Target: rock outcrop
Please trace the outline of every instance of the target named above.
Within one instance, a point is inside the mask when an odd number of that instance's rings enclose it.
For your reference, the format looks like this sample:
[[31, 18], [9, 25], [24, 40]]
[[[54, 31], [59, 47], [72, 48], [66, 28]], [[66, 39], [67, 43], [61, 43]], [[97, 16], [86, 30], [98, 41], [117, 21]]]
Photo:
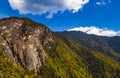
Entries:
[[24, 68], [30, 70], [35, 70], [39, 69], [39, 68], [43, 63], [44, 65], [45, 60], [47, 57], [47, 56], [43, 48], [43, 46], [44, 46], [50, 42], [54, 42], [53, 41], [52, 31], [51, 33], [48, 28], [41, 24], [36, 23], [26, 18], [17, 18], [13, 17], [11, 18], [5, 19], [1, 19], [0, 22], [0, 46], [4, 51], [7, 57], [11, 59], [14, 63], [19, 64]]

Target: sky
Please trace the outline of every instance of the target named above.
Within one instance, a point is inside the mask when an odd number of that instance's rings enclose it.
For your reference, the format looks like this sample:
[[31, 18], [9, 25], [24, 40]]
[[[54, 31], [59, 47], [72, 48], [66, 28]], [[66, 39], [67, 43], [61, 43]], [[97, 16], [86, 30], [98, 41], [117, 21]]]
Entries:
[[[81, 27], [85, 28], [87, 27], [89, 28], [94, 27], [97, 29], [109, 30], [118, 33], [120, 30], [120, 0], [0, 0], [0, 18], [4, 18], [13, 16], [22, 17], [26, 17], [31, 19], [37, 22], [44, 24], [48, 27], [53, 31], [63, 31], [72, 29], [77, 28], [79, 29]], [[80, 30], [81, 32], [81, 29]]]

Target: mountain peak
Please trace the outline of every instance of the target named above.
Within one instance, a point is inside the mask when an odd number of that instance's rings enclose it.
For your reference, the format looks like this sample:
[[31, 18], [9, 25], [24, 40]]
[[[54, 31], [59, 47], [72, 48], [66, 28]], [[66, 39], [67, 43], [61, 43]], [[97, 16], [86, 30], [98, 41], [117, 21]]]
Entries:
[[31, 20], [27, 18], [23, 18], [11, 17], [12, 18], [1, 19], [0, 22], [0, 42], [1, 40], [0, 48], [1, 46], [3, 50], [4, 50], [6, 54], [14, 63], [19, 64], [24, 68], [28, 69], [29, 70], [35, 70], [39, 68], [44, 62], [47, 57], [47, 56], [43, 48], [43, 46], [50, 42], [54, 41], [53, 40], [52, 32], [46, 27], [44, 25], [36, 23]]

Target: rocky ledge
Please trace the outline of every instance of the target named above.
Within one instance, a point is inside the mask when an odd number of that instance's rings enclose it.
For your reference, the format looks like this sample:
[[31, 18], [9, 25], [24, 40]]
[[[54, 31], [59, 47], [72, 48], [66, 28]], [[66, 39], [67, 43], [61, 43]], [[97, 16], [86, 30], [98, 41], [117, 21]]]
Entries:
[[48, 28], [41, 24], [36, 23], [32, 21], [29, 19], [25, 18], [21, 18], [11, 17], [12, 18], [2, 19], [0, 21], [0, 46], [4, 51], [7, 57], [13, 61], [15, 63], [20, 65], [24, 68], [30, 70], [35, 70], [39, 69], [39, 68], [43, 63], [44, 65], [45, 60], [47, 57], [47, 56], [43, 48], [43, 46], [44, 46], [50, 42], [53, 42], [53, 38], [52, 33]]

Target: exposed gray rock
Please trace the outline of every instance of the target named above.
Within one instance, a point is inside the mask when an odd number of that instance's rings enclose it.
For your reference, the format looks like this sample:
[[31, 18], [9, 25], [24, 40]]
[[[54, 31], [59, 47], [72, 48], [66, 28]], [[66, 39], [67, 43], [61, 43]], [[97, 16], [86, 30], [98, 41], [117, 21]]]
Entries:
[[47, 57], [47, 56], [43, 48], [43, 46], [44, 46], [50, 42], [53, 42], [53, 38], [52, 34], [47, 27], [43, 26], [42, 24], [38, 24], [31, 21], [32, 20], [17, 18], [8, 18], [10, 19], [6, 19], [0, 20], [0, 48], [1, 46], [7, 56], [15, 63], [19, 64], [24, 68], [25, 68], [29, 70], [34, 70], [36, 71], [43, 63], [44, 65], [45, 60]]

